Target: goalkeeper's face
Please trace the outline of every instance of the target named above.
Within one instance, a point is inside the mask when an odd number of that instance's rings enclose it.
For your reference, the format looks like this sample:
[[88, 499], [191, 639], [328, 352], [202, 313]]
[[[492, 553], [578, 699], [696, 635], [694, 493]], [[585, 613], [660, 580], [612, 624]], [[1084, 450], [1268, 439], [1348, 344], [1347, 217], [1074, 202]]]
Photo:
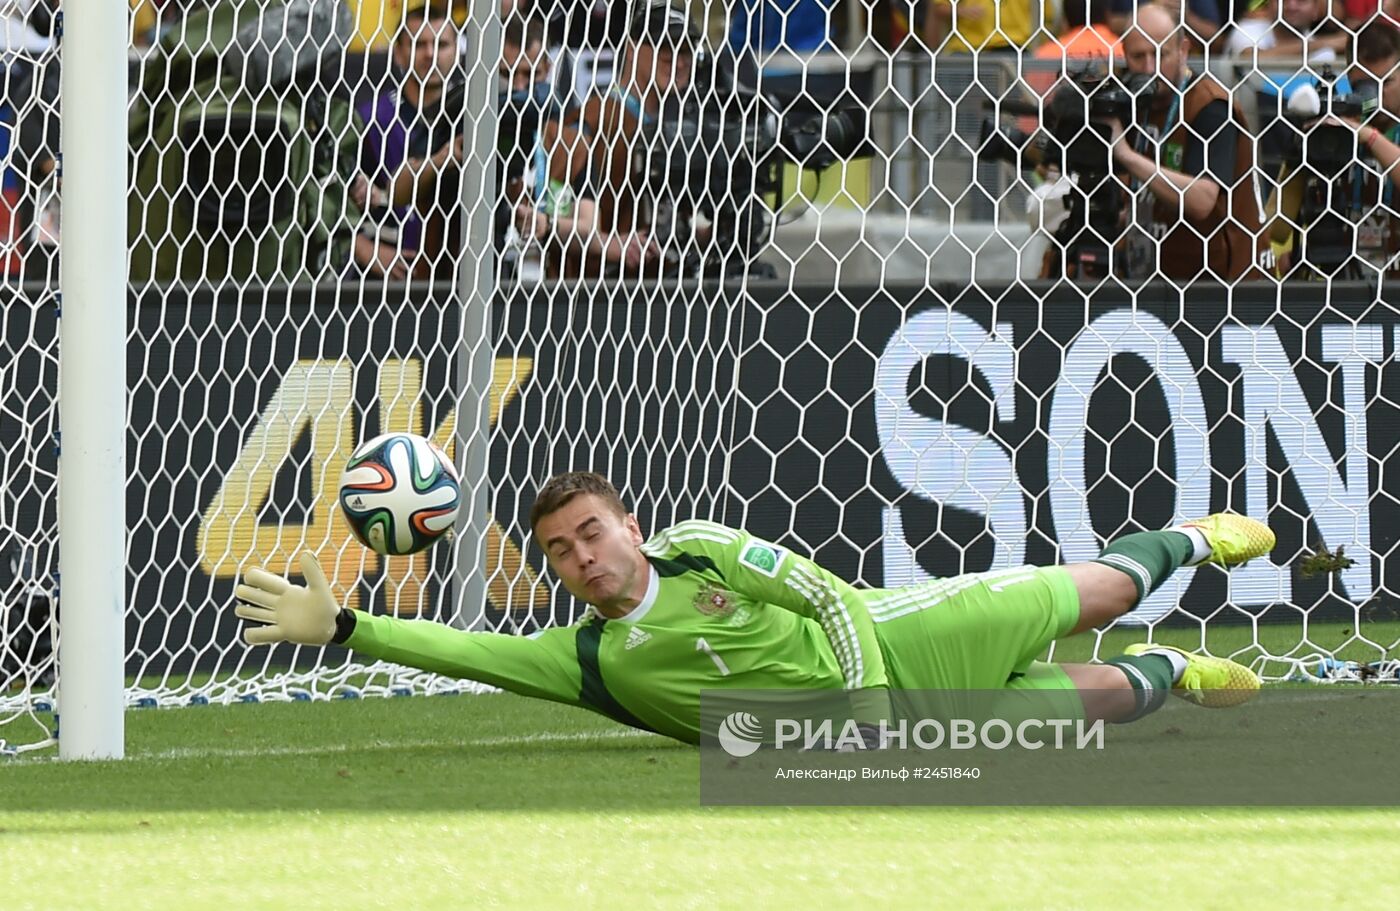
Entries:
[[646, 560], [639, 549], [643, 539], [635, 516], [620, 513], [603, 499], [593, 494], [580, 494], [555, 511], [538, 519], [534, 533], [546, 553], [551, 569], [575, 597], [602, 610], [606, 615], [613, 612], [624, 613], [642, 600], [647, 584]]

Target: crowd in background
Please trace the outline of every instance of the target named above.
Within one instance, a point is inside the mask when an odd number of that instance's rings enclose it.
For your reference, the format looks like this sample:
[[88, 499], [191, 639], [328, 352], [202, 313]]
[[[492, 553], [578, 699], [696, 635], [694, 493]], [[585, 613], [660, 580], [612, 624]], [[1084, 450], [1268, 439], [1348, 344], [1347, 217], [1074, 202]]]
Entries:
[[[762, 69], [776, 51], [806, 56], [876, 41], [889, 54], [1010, 56], [1046, 61], [1051, 70], [1028, 68], [1025, 83], [1032, 93], [1048, 94], [1055, 66], [1088, 57], [1128, 64], [1134, 34], [1145, 39], [1146, 68], [1159, 78], [1168, 56], [1229, 55], [1262, 80], [1248, 115], [1230, 97], [1206, 93], [1188, 118], [1174, 106], [1149, 133], [1166, 147], [1176, 125], [1190, 127], [1171, 169], [1130, 130], [1113, 155], [1134, 190], [1158, 192], [1147, 204], [1188, 214], [1198, 203], [1251, 231], [1264, 252], [1251, 265], [1287, 263], [1301, 193], [1299, 171], [1283, 160], [1288, 131], [1277, 129], [1299, 73], [1329, 65], [1342, 75], [1339, 91], [1369, 90], [1379, 116], [1343, 119], [1376, 171], [1398, 179], [1400, 92], [1392, 72], [1400, 61], [1399, 0], [1157, 0], [1167, 29], [1147, 28], [1132, 0], [881, 0], [850, 15], [850, 0], [696, 0], [689, 7], [585, 0], [502, 0], [502, 55], [498, 62], [502, 132], [499, 152], [500, 186], [481, 190], [502, 199], [493, 228], [499, 250], [515, 269], [558, 276], [663, 275], [679, 269], [677, 249], [722, 243], [704, 218], [665, 220], [636, 184], [638, 138], [664, 119], [667, 99], [697, 79], [697, 60], [729, 59], [731, 79]], [[150, 85], [168, 93], [172, 34], [238, 0], [132, 0], [134, 276], [157, 279], [342, 277], [399, 280], [451, 277], [460, 248], [464, 129], [475, 113], [462, 109], [461, 76], [472, 55], [464, 3], [428, 0], [361, 0], [344, 9], [338, 57], [286, 82], [306, 137], [242, 175], [249, 138], [293, 116], [255, 100], [223, 103], [218, 73], [187, 112], [163, 110]], [[59, 236], [57, 0], [5, 0], [0, 6], [7, 76], [0, 105], [7, 163], [0, 201], [0, 268], [12, 277], [53, 278]], [[277, 235], [291, 220], [315, 222], [314, 239], [279, 243], [276, 256], [240, 248], [239, 232], [250, 224]], [[285, 199], [257, 176], [274, 165], [303, 183]], [[1258, 218], [1243, 217], [1245, 178], [1253, 189], [1260, 168]], [[1387, 257], [1396, 249], [1387, 225], [1379, 244]], [[214, 107], [224, 119], [217, 135], [207, 128]], [[240, 196], [222, 185], [227, 176], [247, 186]], [[170, 144], [181, 145], [181, 167], [169, 163]], [[1234, 159], [1241, 142], [1250, 145], [1250, 159]], [[1388, 208], [1389, 188], [1373, 193]], [[190, 175], [206, 167], [205, 187]], [[1236, 262], [1229, 278], [1249, 272]], [[1168, 229], [1151, 240], [1171, 243]], [[1193, 266], [1211, 268], [1209, 253]]]

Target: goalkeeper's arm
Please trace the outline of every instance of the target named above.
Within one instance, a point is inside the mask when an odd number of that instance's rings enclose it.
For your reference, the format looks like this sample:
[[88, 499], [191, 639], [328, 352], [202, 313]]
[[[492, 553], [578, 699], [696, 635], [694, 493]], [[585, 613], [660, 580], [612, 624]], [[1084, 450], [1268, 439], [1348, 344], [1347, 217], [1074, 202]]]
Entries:
[[307, 585], [296, 585], [263, 569], [251, 569], [236, 589], [236, 616], [252, 622], [243, 635], [249, 646], [287, 642], [311, 646], [342, 645], [360, 654], [453, 677], [475, 680], [523, 695], [579, 706], [581, 679], [572, 628], [551, 629], [532, 637], [483, 632], [463, 632], [435, 622], [378, 616], [339, 607], [313, 554], [304, 554], [299, 563]]

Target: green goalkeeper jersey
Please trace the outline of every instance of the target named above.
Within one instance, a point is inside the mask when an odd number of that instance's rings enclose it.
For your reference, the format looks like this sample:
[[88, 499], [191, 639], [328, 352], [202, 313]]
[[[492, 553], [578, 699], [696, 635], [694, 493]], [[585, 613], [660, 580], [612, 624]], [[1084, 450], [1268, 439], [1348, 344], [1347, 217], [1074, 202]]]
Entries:
[[344, 644], [357, 652], [447, 675], [473, 679], [522, 694], [591, 708], [620, 721], [691, 742], [698, 741], [701, 689], [864, 688], [888, 686], [883, 657], [860, 592], [813, 562], [778, 546], [715, 523], [699, 520], [681, 523], [657, 534], [641, 546], [652, 570], [644, 601], [623, 618], [610, 621], [592, 613], [570, 627], [547, 629], [532, 636], [458, 631], [437, 623], [357, 614], [354, 631]]
[[[852, 703], [873, 721], [888, 711], [888, 687], [925, 688], [1000, 686], [1026, 668], [1033, 656], [1074, 618], [1064, 611], [1051, 622], [1043, 622], [1046, 585], [1030, 586], [1043, 594], [1022, 599], [1029, 609], [1016, 611], [1007, 606], [1004, 587], [1034, 580], [1036, 571], [1026, 567], [981, 577], [958, 577], [908, 589], [858, 590], [805, 557], [741, 531], [695, 519], [658, 533], [640, 547], [652, 567], [645, 598], [626, 617], [609, 620], [591, 613], [573, 626], [547, 629], [531, 636], [457, 630], [432, 621], [406, 620], [357, 612], [355, 627], [343, 645], [363, 654], [450, 676], [475, 680], [521, 694], [586, 707], [622, 722], [690, 742], [698, 742], [702, 689], [842, 689], [862, 692]], [[986, 579], [972, 588], [997, 592], [995, 605], [977, 607], [981, 620], [962, 610], [938, 612], [925, 609], [964, 595], [970, 578]], [[1013, 635], [998, 618], [1028, 617]], [[959, 675], [956, 667], [978, 672]]]

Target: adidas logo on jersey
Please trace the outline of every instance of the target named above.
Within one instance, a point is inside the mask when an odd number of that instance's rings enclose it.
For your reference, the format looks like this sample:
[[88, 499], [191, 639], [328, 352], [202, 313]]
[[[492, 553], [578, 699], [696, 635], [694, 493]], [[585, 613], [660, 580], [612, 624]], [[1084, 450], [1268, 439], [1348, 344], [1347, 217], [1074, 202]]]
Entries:
[[630, 630], [626, 640], [625, 649], [630, 650], [648, 641], [652, 637], [649, 633], [639, 627], [633, 626]]

